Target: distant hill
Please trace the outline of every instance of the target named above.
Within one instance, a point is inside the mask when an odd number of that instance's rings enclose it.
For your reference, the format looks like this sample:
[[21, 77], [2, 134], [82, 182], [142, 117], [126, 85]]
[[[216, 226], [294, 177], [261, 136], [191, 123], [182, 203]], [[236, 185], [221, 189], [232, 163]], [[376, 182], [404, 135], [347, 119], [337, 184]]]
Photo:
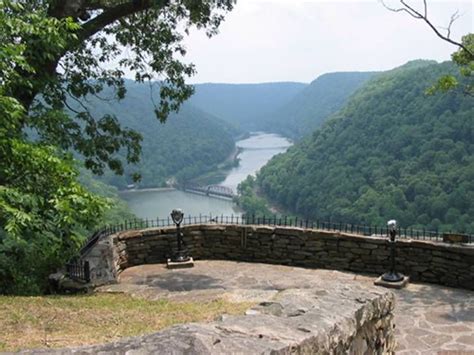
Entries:
[[214, 84], [212, 83], [195, 85], [195, 94], [187, 101], [202, 110], [207, 112], [235, 125], [244, 130], [248, 130], [263, 129], [257, 121], [273, 112], [275, 108], [283, 105], [287, 103], [297, 94], [305, 88], [307, 84], [291, 82], [248, 84]]
[[260, 172], [256, 183], [268, 198], [305, 217], [384, 225], [388, 219], [396, 218], [402, 226], [424, 227], [432, 229], [464, 231], [474, 233], [474, 98], [466, 95], [460, 90], [427, 97], [425, 92], [442, 74], [457, 74], [457, 69], [449, 62], [439, 64], [428, 61], [415, 61], [395, 69], [375, 76], [360, 89], [343, 108], [324, 123], [322, 127], [283, 154], [272, 159]]
[[[102, 101], [94, 98], [90, 99], [88, 104], [95, 115], [110, 114], [117, 116], [122, 125], [134, 129], [143, 135], [141, 162], [136, 166], [127, 166], [123, 176], [118, 176], [108, 171], [99, 179], [119, 188], [124, 188], [133, 181], [129, 175], [137, 170], [142, 176], [141, 187], [152, 187], [163, 186], [168, 179], [186, 180], [214, 169], [231, 154], [235, 146], [233, 138], [241, 132], [231, 125], [187, 103], [182, 106], [179, 112], [171, 114], [165, 123], [161, 124], [155, 116], [151, 96], [158, 102], [159, 87], [154, 88], [151, 92], [149, 85], [126, 81], [127, 95], [122, 101]], [[103, 92], [102, 96], [107, 96], [107, 92]]]
[[322, 75], [312, 82], [294, 97], [285, 105], [276, 108], [276, 109], [261, 120], [261, 126], [294, 139], [298, 139], [312, 132], [317, 128], [332, 114], [341, 108], [346, 102], [348, 98], [352, 94], [373, 76], [376, 72], [337, 72]]

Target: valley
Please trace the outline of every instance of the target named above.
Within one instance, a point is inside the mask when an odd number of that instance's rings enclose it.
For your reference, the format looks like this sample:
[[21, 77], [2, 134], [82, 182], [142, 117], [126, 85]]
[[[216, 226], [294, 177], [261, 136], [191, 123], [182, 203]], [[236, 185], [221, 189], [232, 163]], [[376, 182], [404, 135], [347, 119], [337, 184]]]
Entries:
[[319, 354], [373, 353], [394, 354], [457, 353], [474, 351], [474, 41], [471, 1], [386, 0], [376, 1], [210, 0], [104, 0], [0, 0], [0, 325], [0, 351], [27, 353], [254, 354], [284, 353]]
[[[180, 190], [179, 189], [135, 190], [123, 191], [120, 195], [128, 204], [132, 212], [140, 218], [146, 219], [167, 218], [172, 208], [181, 208], [186, 215], [197, 216], [201, 215], [214, 216], [225, 215], [223, 216], [239, 215], [243, 212], [232, 200], [223, 198], [211, 197]], [[262, 132], [252, 132], [249, 137], [235, 142], [240, 151], [237, 156], [239, 164], [226, 172], [224, 179], [212, 183], [231, 188], [235, 193], [239, 184], [249, 175], [253, 175], [275, 155], [285, 152], [291, 144], [288, 140], [281, 136]]]
[[[100, 110], [115, 112], [121, 123], [142, 133], [143, 139], [142, 161], [138, 165], [126, 167], [124, 177], [108, 172], [98, 179], [123, 191], [121, 195], [136, 216], [143, 218], [164, 217], [173, 207], [179, 207], [191, 215], [269, 214], [278, 205], [278, 210], [305, 218], [380, 225], [393, 216], [402, 221], [404, 227], [444, 231], [455, 230], [468, 233], [474, 231], [472, 197], [473, 165], [472, 98], [457, 91], [444, 95], [426, 95], [426, 90], [441, 74], [456, 72], [451, 64], [417, 60], [386, 72], [348, 72], [324, 74], [309, 84], [297, 83], [239, 84], [200, 84], [195, 86], [195, 95], [163, 125], [154, 118], [152, 108], [146, 104], [148, 88], [129, 82], [127, 99], [118, 105], [100, 106]], [[193, 182], [204, 186], [214, 184], [231, 188], [237, 193], [238, 187], [250, 174], [254, 175], [261, 169], [256, 178], [242, 185], [237, 203], [175, 190], [143, 192], [139, 189], [174, 187]], [[142, 180], [135, 184], [130, 177], [133, 172], [141, 173]], [[283, 154], [290, 145], [289, 138], [297, 143]], [[139, 191], [126, 191], [131, 186]], [[253, 129], [261, 131], [255, 135]]]

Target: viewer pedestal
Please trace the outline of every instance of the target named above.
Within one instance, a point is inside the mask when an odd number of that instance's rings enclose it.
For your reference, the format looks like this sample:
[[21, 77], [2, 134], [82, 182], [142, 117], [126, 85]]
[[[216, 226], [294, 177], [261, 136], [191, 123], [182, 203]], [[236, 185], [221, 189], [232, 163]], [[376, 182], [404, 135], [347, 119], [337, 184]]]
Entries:
[[186, 261], [180, 262], [174, 262], [170, 259], [167, 259], [167, 268], [170, 269], [174, 269], [191, 268], [194, 266], [194, 262], [192, 257], [190, 257], [190, 259]]
[[409, 277], [407, 276], [403, 276], [403, 279], [400, 281], [396, 282], [392, 282], [386, 281], [382, 279], [382, 276], [379, 276], [374, 282], [374, 284], [378, 286], [382, 286], [388, 288], [400, 289], [405, 287], [409, 282]]

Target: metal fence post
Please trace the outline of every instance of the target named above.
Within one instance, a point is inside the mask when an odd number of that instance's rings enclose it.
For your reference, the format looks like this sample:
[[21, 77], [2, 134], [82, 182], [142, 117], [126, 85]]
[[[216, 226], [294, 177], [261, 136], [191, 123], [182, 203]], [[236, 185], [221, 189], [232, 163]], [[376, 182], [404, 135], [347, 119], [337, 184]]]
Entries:
[[86, 260], [84, 263], [84, 278], [86, 282], [90, 282], [91, 281], [90, 274], [90, 266], [89, 261]]

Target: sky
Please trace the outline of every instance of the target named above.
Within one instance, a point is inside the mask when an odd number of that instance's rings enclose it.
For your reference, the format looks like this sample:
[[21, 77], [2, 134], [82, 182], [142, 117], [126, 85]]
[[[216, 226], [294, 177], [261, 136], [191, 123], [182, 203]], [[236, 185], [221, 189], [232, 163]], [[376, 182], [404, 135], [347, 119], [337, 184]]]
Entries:
[[[225, 22], [221, 24], [220, 33], [210, 39], [201, 31], [193, 30], [184, 42], [188, 52], [184, 61], [195, 63], [198, 73], [187, 81], [191, 83], [253, 83], [287, 81], [310, 82], [323, 73], [342, 71], [356, 71], [387, 70], [418, 58], [442, 61], [448, 60], [457, 47], [440, 40], [426, 24], [403, 13], [390, 12], [377, 0], [306, 0], [238, 0], [234, 10], [227, 15]], [[452, 25], [451, 38], [459, 41], [461, 36], [474, 30], [473, 8], [474, 0], [428, 0], [428, 14], [434, 24], [446, 28], [452, 14], [458, 10], [461, 17]], [[407, 0], [409, 4], [421, 9], [423, 0]], [[386, 0], [386, 4], [396, 6], [398, 1]]]

